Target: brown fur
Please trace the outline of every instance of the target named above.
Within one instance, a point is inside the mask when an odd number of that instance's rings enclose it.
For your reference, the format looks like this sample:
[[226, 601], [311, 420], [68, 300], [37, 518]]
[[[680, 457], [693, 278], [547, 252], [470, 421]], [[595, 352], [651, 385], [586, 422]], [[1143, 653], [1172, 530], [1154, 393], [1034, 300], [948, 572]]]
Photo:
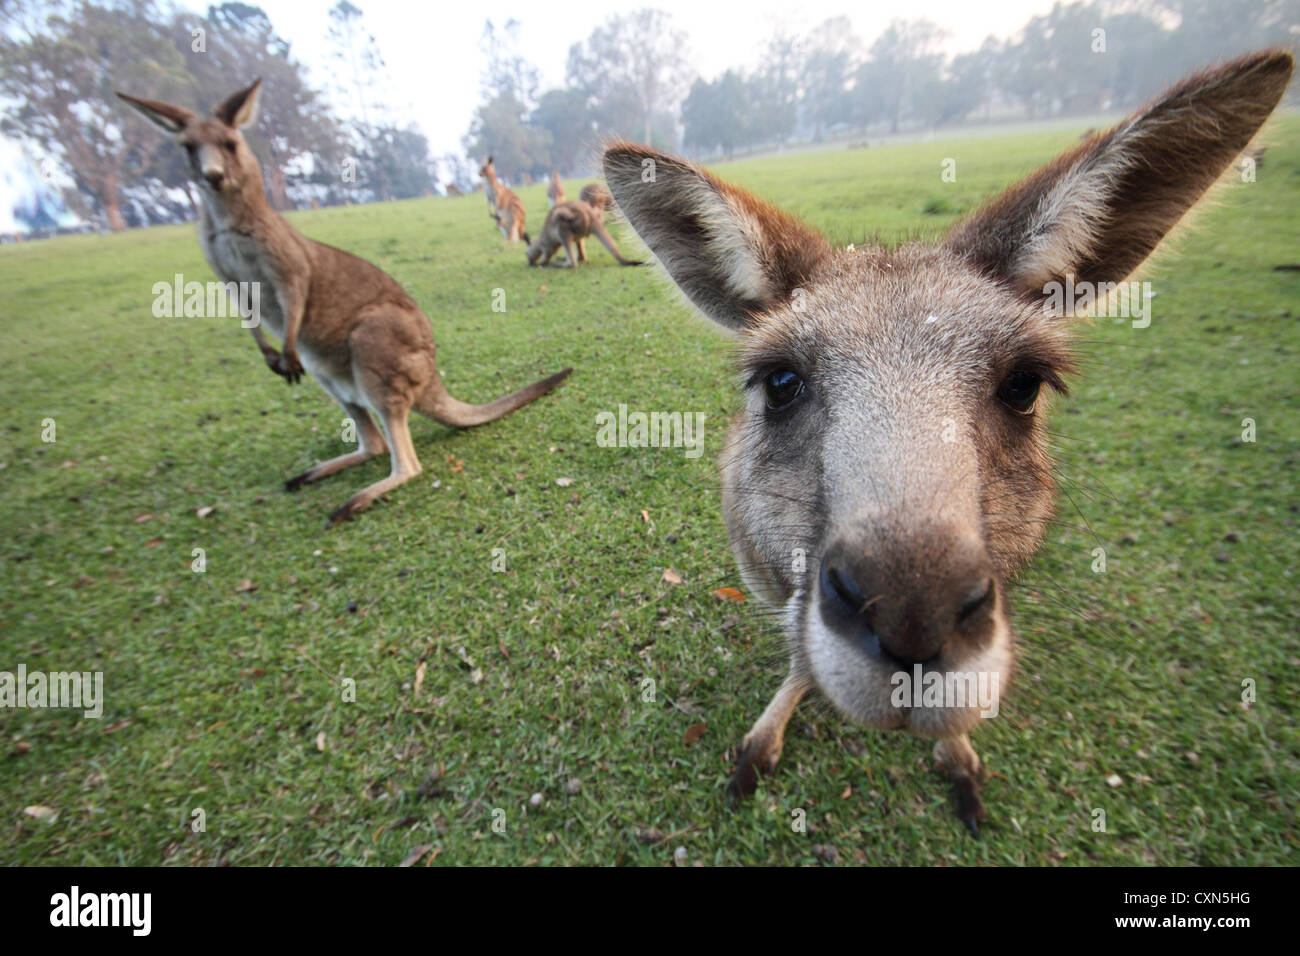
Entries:
[[621, 211], [682, 292], [706, 316], [739, 336], [746, 405], [725, 440], [721, 499], [733, 551], [749, 589], [781, 613], [792, 664], [782, 688], [742, 742], [729, 793], [743, 797], [780, 758], [785, 725], [801, 697], [814, 686], [855, 721], [936, 737], [935, 757], [952, 779], [958, 815], [978, 833], [980, 763], [967, 737], [981, 717], [976, 706], [899, 706], [891, 698], [891, 678], [918, 666], [926, 674], [984, 674], [1008, 683], [1016, 666], [1006, 584], [1037, 549], [1053, 511], [1053, 486], [1044, 415], [1048, 391], [1063, 392], [1072, 364], [1069, 322], [1045, 309], [1046, 283], [1070, 275], [1080, 282], [1120, 282], [1139, 266], [1248, 144], [1279, 100], [1292, 73], [1291, 55], [1273, 49], [1191, 76], [1110, 132], [1096, 136], [1035, 173], [955, 227], [940, 244], [835, 251], [809, 227], [691, 164], [641, 145], [614, 142], [604, 153], [605, 178]]
[[546, 192], [549, 207], [553, 207], [560, 203], [565, 201], [565, 191], [561, 180], [557, 171], [553, 171], [552, 175], [547, 187]]
[[251, 329], [270, 369], [294, 384], [306, 369], [356, 424], [361, 446], [358, 451], [321, 463], [285, 483], [289, 491], [390, 450], [392, 465], [391, 475], [356, 494], [331, 515], [331, 523], [354, 516], [387, 491], [411, 479], [422, 470], [411, 441], [407, 418], [412, 409], [449, 426], [464, 427], [494, 420], [550, 391], [569, 373], [568, 369], [481, 407], [460, 402], [448, 393], [437, 370], [430, 321], [395, 280], [363, 259], [305, 237], [266, 203], [259, 164], [238, 130], [254, 121], [260, 81], [226, 99], [207, 119], [170, 104], [117, 94], [185, 147], [201, 196], [199, 234], [204, 254], [215, 273], [225, 282], [256, 282], [269, 293], [261, 295], [262, 320], [283, 342], [277, 353], [257, 324]]
[[621, 265], [628, 266], [644, 265], [641, 261], [628, 260], [623, 257], [603, 224], [603, 211], [580, 200], [560, 202], [549, 212], [542, 230], [526, 251], [529, 266], [548, 266], [553, 256], [561, 246], [565, 249], [568, 267], [573, 268], [580, 262], [586, 262], [585, 239], [593, 233]]
[[600, 182], [586, 184], [580, 191], [579, 199], [593, 207], [608, 213], [613, 205], [613, 198], [607, 189]]
[[493, 159], [490, 155], [479, 171], [485, 183], [485, 194], [489, 206], [490, 214], [503, 234], [509, 242], [523, 241], [528, 244], [531, 240], [525, 229], [525, 211], [522, 203], [516, 194], [499, 181], [496, 175]]

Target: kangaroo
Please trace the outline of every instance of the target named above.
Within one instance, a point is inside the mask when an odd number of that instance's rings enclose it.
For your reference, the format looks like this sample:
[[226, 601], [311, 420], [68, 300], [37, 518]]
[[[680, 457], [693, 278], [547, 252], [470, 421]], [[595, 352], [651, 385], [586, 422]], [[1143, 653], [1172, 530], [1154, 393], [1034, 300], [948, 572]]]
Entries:
[[588, 184], [581, 189], [579, 199], [597, 209], [608, 212], [613, 202], [613, 198], [607, 189], [601, 184], [597, 182]]
[[1054, 485], [1045, 424], [1049, 393], [1065, 393], [1072, 360], [1072, 328], [1045, 302], [1056, 282], [1119, 282], [1136, 270], [1249, 143], [1281, 98], [1294, 68], [1290, 53], [1269, 49], [1190, 76], [1114, 128], [1078, 145], [961, 221], [939, 242], [840, 250], [789, 215], [687, 162], [639, 144], [612, 142], [602, 156], [606, 180], [624, 216], [695, 308], [738, 337], [744, 403], [726, 438], [722, 460], [722, 508], [742, 579], [759, 600], [778, 610], [791, 661], [783, 684], [741, 743], [728, 789], [729, 804], [749, 794], [780, 759], [785, 727], [802, 696], [816, 688], [852, 721], [936, 738], [935, 757], [951, 778], [956, 814], [977, 837], [985, 813], [980, 797], [981, 764], [967, 736], [989, 710], [970, 693], [944, 697], [945, 706], [922, 705], [907, 684], [986, 677], [995, 692], [1006, 687], [1017, 656], [1006, 585], [1039, 546], [1053, 511]]
[[641, 266], [644, 262], [624, 259], [603, 223], [603, 211], [579, 200], [560, 202], [548, 214], [542, 230], [535, 241], [531, 242], [527, 250], [527, 261], [530, 266], [546, 266], [562, 244], [568, 260], [567, 266], [574, 269], [579, 262], [586, 262], [585, 241], [592, 232], [622, 266]]
[[551, 179], [546, 190], [546, 194], [549, 207], [554, 208], [557, 204], [565, 201], [565, 193], [564, 188], [559, 176], [558, 171], [553, 171]]
[[259, 322], [251, 330], [269, 368], [293, 385], [307, 370], [355, 424], [360, 440], [360, 450], [319, 463], [285, 483], [290, 491], [390, 451], [391, 475], [357, 493], [330, 515], [329, 525], [355, 516], [382, 495], [423, 471], [411, 441], [407, 418], [412, 409], [450, 427], [467, 427], [493, 421], [549, 392], [571, 372], [569, 368], [485, 405], [466, 404], [449, 395], [437, 370], [430, 321], [395, 280], [365, 260], [305, 237], [270, 207], [263, 193], [260, 165], [239, 131], [255, 121], [261, 80], [227, 98], [206, 118], [172, 104], [117, 94], [183, 147], [202, 199], [198, 225], [201, 246], [209, 265], [224, 282], [255, 282], [274, 294], [262, 295], [260, 320], [283, 342], [279, 353], [267, 342]]
[[479, 171], [485, 183], [485, 191], [491, 215], [508, 242], [522, 241], [529, 244], [531, 240], [525, 229], [525, 211], [522, 203], [514, 192], [501, 183], [495, 172], [493, 157], [490, 155]]

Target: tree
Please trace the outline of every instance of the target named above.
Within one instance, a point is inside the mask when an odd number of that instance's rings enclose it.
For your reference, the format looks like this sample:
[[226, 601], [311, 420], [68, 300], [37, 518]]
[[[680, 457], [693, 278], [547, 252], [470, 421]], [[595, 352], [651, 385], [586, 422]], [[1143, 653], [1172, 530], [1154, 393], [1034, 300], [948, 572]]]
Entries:
[[156, 24], [167, 22], [150, 0], [136, 0], [114, 9], [83, 3], [63, 14], [50, 15], [40, 32], [0, 38], [0, 94], [16, 104], [0, 126], [1, 131], [25, 141], [59, 162], [74, 182], [74, 194], [66, 197], [70, 206], [102, 219], [114, 231], [126, 228], [119, 193], [128, 177], [160, 174], [164, 148], [175, 149], [142, 118], [115, 98], [114, 89], [126, 89], [143, 96], [193, 101], [197, 93], [193, 77], [187, 72], [183, 58]]
[[924, 113], [928, 100], [931, 105], [938, 97], [943, 59], [937, 48], [948, 32], [927, 19], [910, 20], [894, 20], [870, 47], [868, 63], [857, 73], [858, 85], [864, 87], [863, 92], [882, 109], [890, 124], [890, 133], [896, 133], [906, 112]]
[[339, 0], [329, 11], [330, 24], [326, 35], [334, 47], [330, 55], [341, 70], [337, 74], [336, 89], [357, 113], [361, 126], [368, 127], [372, 119], [370, 113], [375, 94], [383, 91], [386, 64], [378, 48], [377, 42], [365, 26], [363, 10], [347, 0]]
[[729, 159], [738, 146], [752, 141], [752, 117], [748, 86], [745, 79], [737, 72], [729, 70], [712, 83], [697, 79], [682, 106], [682, 120], [685, 127], [684, 139], [687, 145], [706, 150], [721, 149]]
[[485, 24], [480, 46], [488, 57], [488, 65], [482, 76], [481, 84], [484, 98], [489, 100], [503, 94], [508, 94], [527, 108], [535, 104], [540, 78], [538, 69], [523, 57], [519, 50], [519, 22], [513, 19], [508, 20], [503, 28], [497, 29], [489, 18]]
[[545, 134], [527, 124], [525, 106], [508, 93], [502, 93], [477, 109], [464, 142], [467, 153], [481, 161], [493, 155], [498, 172], [508, 180], [515, 180], [524, 172], [535, 172], [539, 167], [538, 158], [545, 154]]
[[836, 17], [825, 21], [813, 30], [807, 38], [800, 76], [805, 113], [813, 127], [813, 139], [820, 142], [826, 128], [849, 118], [850, 113], [847, 92], [852, 66], [859, 44], [851, 29], [850, 21], [845, 17]]
[[783, 33], [777, 33], [768, 41], [761, 59], [761, 66], [748, 80], [749, 93], [752, 115], [750, 126], [753, 140], [762, 142], [773, 141], [783, 144], [795, 129], [798, 117], [799, 77], [802, 61], [801, 45], [799, 40]]
[[673, 27], [668, 13], [646, 8], [624, 15], [615, 15], [593, 31], [585, 42], [573, 45], [569, 53], [566, 75], [569, 84], [585, 93], [596, 117], [604, 131], [631, 134], [633, 121], [639, 127], [643, 141], [652, 143], [657, 117], [676, 113], [693, 72], [686, 55], [686, 35]]
[[[275, 209], [290, 208], [290, 191], [311, 182], [338, 181], [339, 164], [346, 150], [343, 129], [329, 111], [321, 93], [308, 85], [302, 66], [290, 57], [290, 44], [278, 35], [266, 13], [258, 6], [242, 3], [226, 3], [209, 7], [206, 18], [195, 23], [184, 13], [176, 14], [172, 30], [176, 44], [203, 94], [215, 101], [259, 76], [262, 80], [258, 123], [243, 132], [262, 163], [270, 200]], [[192, 39], [196, 26], [206, 31], [201, 50]], [[214, 102], [186, 104], [204, 112], [213, 107]]]
[[572, 89], [556, 89], [543, 93], [529, 118], [530, 125], [545, 135], [545, 172], [556, 170], [566, 174], [574, 170], [585, 155], [595, 150], [597, 146], [593, 120], [587, 106], [586, 98], [581, 91]]

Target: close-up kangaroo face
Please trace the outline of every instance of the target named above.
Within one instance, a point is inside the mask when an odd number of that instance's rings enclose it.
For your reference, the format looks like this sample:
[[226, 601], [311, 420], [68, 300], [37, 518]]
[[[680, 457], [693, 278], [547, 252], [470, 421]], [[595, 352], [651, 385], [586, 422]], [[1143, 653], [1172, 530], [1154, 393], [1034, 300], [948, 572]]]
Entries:
[[260, 173], [258, 161], [239, 130], [256, 122], [259, 80], [228, 97], [215, 107], [211, 116], [203, 117], [187, 109], [159, 101], [142, 99], [119, 93], [120, 97], [176, 141], [186, 152], [188, 170], [192, 180], [205, 192], [216, 194], [237, 192], [250, 182], [260, 188]]
[[739, 342], [744, 402], [723, 454], [724, 513], [743, 578], [752, 590], [783, 609], [787, 635], [823, 691], [844, 713], [873, 726], [947, 735], [969, 729], [978, 718], [978, 707], [901, 709], [891, 705], [891, 675], [919, 664], [926, 669], [992, 674], [1005, 690], [1014, 655], [1005, 583], [1036, 547], [1052, 509], [1051, 470], [1044, 435], [1044, 407], [1070, 367], [1069, 333], [1035, 307], [1009, 295], [949, 250], [913, 245], [897, 249], [827, 253], [790, 302], [745, 324]]
[[[1274, 49], [1190, 76], [1110, 131], [1090, 137], [957, 224], [937, 243], [836, 250], [817, 232], [758, 198], [683, 160], [645, 146], [615, 141], [603, 155], [608, 186], [626, 219], [692, 305], [736, 336], [744, 404], [728, 436], [722, 460], [722, 507], [740, 572], [755, 595], [779, 611], [791, 659], [789, 677], [741, 747], [732, 793], [753, 791], [756, 770], [771, 770], [782, 751], [784, 726], [803, 694], [815, 687], [855, 721], [941, 738], [936, 753], [959, 785], [958, 812], [973, 827], [982, 814], [975, 783], [980, 765], [964, 736], [983, 716], [995, 716], [1015, 660], [1006, 584], [1039, 545], [1052, 511], [1052, 470], [1043, 417], [1050, 392], [1062, 393], [1072, 365], [1073, 308], [1061, 312], [1052, 287], [1087, 288], [1098, 303], [1135, 271], [1249, 144], [1286, 89], [1293, 68], [1290, 54]], [[895, 689], [933, 677], [993, 691], [930, 704]]]

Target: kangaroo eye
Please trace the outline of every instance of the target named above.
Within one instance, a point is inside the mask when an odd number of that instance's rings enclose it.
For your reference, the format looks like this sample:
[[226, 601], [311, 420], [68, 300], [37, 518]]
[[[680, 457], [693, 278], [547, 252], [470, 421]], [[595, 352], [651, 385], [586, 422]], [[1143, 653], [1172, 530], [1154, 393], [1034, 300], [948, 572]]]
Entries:
[[804, 391], [804, 381], [797, 373], [789, 369], [779, 369], [769, 373], [765, 379], [765, 390], [768, 407], [773, 410], [779, 410], [792, 404]]
[[1038, 396], [1042, 382], [1041, 376], [1034, 372], [1025, 370], [1014, 370], [1004, 379], [998, 390], [998, 399], [1019, 413], [1026, 414], [1032, 410]]

